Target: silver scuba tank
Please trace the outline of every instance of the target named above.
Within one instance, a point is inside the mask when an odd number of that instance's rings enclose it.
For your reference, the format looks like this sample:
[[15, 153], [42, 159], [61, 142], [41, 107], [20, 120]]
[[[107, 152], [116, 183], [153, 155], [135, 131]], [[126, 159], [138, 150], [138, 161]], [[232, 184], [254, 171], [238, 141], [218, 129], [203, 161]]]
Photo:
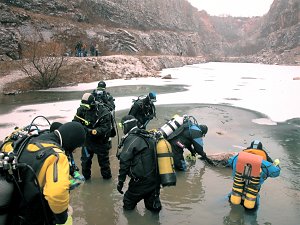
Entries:
[[160, 128], [158, 129], [162, 134], [164, 138], [166, 138], [170, 135], [183, 124], [187, 117], [188, 116], [181, 116], [177, 115], [175, 116]]

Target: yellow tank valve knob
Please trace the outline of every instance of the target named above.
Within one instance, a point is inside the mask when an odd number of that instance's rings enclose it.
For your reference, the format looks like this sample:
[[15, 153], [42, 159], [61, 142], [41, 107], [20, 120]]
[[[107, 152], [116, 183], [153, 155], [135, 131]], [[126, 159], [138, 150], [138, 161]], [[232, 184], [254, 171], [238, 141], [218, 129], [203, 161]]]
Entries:
[[93, 135], [96, 135], [97, 134], [97, 130], [93, 129], [92, 132]]

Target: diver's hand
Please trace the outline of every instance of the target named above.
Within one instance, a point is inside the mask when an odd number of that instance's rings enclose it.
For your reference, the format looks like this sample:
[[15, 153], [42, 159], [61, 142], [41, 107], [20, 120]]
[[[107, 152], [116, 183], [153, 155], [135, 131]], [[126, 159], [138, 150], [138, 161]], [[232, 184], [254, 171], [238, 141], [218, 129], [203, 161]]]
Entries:
[[204, 160], [205, 161], [209, 164], [214, 166], [214, 162], [210, 159], [208, 158], [206, 154], [204, 154], [204, 156], [203, 154], [201, 158], [200, 156], [200, 160]]
[[75, 179], [72, 179], [68, 181], [70, 182], [69, 186], [69, 190], [73, 190], [78, 187], [81, 183], [81, 182]]
[[214, 162], [210, 159], [206, 157], [205, 161], [209, 164], [213, 166], [214, 166]]

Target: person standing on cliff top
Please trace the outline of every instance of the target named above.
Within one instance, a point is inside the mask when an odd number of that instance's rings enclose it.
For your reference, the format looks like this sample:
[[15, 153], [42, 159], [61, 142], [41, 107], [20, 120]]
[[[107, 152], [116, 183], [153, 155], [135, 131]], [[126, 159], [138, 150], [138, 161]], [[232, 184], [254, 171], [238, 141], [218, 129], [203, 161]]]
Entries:
[[128, 114], [134, 116], [138, 121], [138, 127], [142, 129], [146, 129], [147, 124], [155, 117], [156, 117], [156, 109], [154, 103], [155, 101], [156, 103], [156, 94], [155, 92], [151, 92], [147, 95], [143, 95], [138, 97], [138, 99], [133, 100], [133, 104]]

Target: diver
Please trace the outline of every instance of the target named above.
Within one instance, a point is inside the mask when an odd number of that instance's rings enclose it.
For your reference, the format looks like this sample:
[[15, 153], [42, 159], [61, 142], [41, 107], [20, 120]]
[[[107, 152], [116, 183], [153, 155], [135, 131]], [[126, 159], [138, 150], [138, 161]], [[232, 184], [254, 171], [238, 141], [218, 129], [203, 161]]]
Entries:
[[87, 181], [91, 178], [91, 170], [92, 160], [95, 153], [97, 155], [98, 163], [100, 167], [100, 172], [104, 180], [105, 179], [109, 179], [112, 177], [110, 165], [109, 155], [109, 151], [111, 148], [110, 139], [112, 128], [111, 117], [111, 113], [105, 105], [95, 101], [95, 99], [93, 95], [89, 93], [85, 93], [82, 97], [80, 106], [77, 110], [77, 112], [73, 120], [81, 123], [85, 128], [87, 134], [86, 141], [82, 149], [81, 158], [82, 174]]
[[115, 119], [115, 108], [116, 108], [115, 104], [115, 100], [113, 96], [112, 96], [110, 92], [106, 91], [106, 85], [105, 81], [102, 80], [98, 82], [97, 89], [93, 90], [91, 94], [93, 95], [97, 104], [102, 104], [110, 111], [111, 115], [111, 121], [112, 127], [110, 135], [109, 141], [110, 149], [112, 146], [112, 138], [116, 136], [117, 135], [117, 131]]
[[[182, 125], [168, 136], [166, 137], [172, 147], [175, 169], [182, 171], [186, 171], [186, 162], [183, 155], [185, 149], [189, 150], [194, 157], [198, 153], [201, 157], [200, 159], [204, 160], [209, 164], [213, 165], [212, 159], [209, 159], [204, 151], [203, 146], [204, 145], [203, 140], [208, 131], [208, 127], [203, 124], [199, 125], [197, 121], [191, 116], [187, 117], [189, 118], [184, 118]], [[192, 118], [194, 119], [192, 122]]]
[[[11, 172], [5, 173], [5, 166], [0, 168], [1, 176], [5, 176], [6, 181], [14, 183], [14, 190], [11, 201], [8, 208], [7, 224], [11, 225], [24, 224], [38, 225], [43, 224], [49, 225], [58, 224], [64, 224], [70, 217], [68, 212], [70, 197], [69, 165], [68, 156], [77, 148], [83, 145], [86, 136], [84, 128], [80, 123], [74, 122], [69, 122], [59, 126], [52, 132], [45, 132], [39, 135], [35, 135], [27, 136], [20, 145], [14, 145], [14, 150], [8, 153], [4, 152], [0, 153], [0, 159], [4, 161], [3, 165], [11, 164]], [[5, 208], [0, 202], [1, 208]], [[1, 192], [6, 191], [1, 188]]]
[[231, 193], [229, 195], [229, 199], [232, 204], [237, 205], [241, 205], [245, 207], [245, 209], [252, 209], [254, 210], [258, 208], [260, 200], [259, 192], [264, 181], [269, 177], [279, 177], [281, 169], [279, 165], [279, 160], [277, 159], [273, 161], [264, 149], [261, 141], [255, 140], [251, 142], [250, 146], [228, 160], [228, 164], [233, 168], [232, 174], [234, 181]]
[[121, 122], [124, 135], [120, 145], [121, 150], [117, 156], [120, 162], [117, 189], [123, 195], [123, 186], [127, 176], [130, 177], [128, 188], [124, 195], [123, 202], [123, 208], [126, 210], [133, 210], [139, 201], [144, 200], [145, 207], [149, 210], [155, 212], [159, 212], [162, 208], [159, 195], [160, 195], [160, 177], [159, 177], [157, 161], [155, 154], [155, 150], [156, 140], [148, 131], [138, 128], [136, 118], [130, 115], [127, 115], [122, 118]]
[[133, 100], [133, 104], [130, 109], [128, 115], [131, 115], [135, 117], [138, 121], [138, 127], [142, 129], [146, 129], [147, 124], [154, 118], [156, 117], [156, 106], [155, 108], [154, 102], [156, 102], [156, 94], [155, 92], [151, 92], [147, 95], [143, 95], [138, 97], [138, 99]]
[[115, 99], [113, 97], [110, 93], [106, 91], [106, 83], [103, 81], [99, 81], [96, 89], [92, 91], [92, 95], [95, 97], [95, 101], [102, 102], [105, 104], [106, 104], [110, 111], [114, 111], [115, 109], [115, 102], [114, 104]]

